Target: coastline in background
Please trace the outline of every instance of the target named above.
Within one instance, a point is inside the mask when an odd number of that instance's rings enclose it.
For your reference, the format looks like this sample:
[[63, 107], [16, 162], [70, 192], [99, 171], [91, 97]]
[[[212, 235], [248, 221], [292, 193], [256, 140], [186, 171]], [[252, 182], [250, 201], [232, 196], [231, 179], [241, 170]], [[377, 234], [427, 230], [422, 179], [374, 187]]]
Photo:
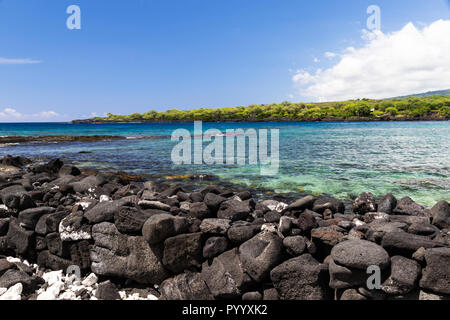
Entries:
[[444, 95], [416, 96], [378, 100], [366, 99], [353, 100], [338, 102], [310, 103], [292, 103], [287, 101], [277, 104], [241, 106], [230, 108], [204, 108], [192, 110], [182, 110], [172, 109], [165, 112], [150, 111], [142, 114], [136, 113], [127, 116], [108, 113], [106, 117], [96, 117], [89, 119], [72, 121], [76, 123], [128, 122], [167, 122], [213, 121], [220, 122], [233, 121], [237, 122], [242, 121], [247, 122], [264, 121], [268, 122], [277, 121], [396, 121], [419, 120], [450, 120], [450, 95]]

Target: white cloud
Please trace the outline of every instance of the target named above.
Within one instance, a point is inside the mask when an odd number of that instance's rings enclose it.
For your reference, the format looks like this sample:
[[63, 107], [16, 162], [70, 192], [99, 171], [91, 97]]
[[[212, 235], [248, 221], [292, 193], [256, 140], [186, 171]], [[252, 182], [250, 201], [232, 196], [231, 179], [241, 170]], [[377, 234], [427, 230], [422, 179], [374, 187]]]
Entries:
[[41, 61], [30, 59], [12, 59], [4, 58], [0, 57], [0, 64], [10, 65], [17, 64], [34, 64], [41, 63]]
[[22, 122], [37, 121], [35, 122], [42, 121], [51, 120], [55, 118], [62, 116], [56, 112], [51, 110], [49, 111], [44, 111], [32, 114], [24, 114], [12, 108], [4, 108], [0, 113], [0, 121], [5, 122]]
[[330, 101], [360, 98], [383, 98], [450, 88], [450, 20], [439, 20], [421, 29], [417, 28], [410, 22], [399, 31], [387, 34], [380, 32], [363, 32], [363, 38], [366, 42], [364, 46], [360, 48], [348, 47], [339, 57], [339, 62], [330, 68], [325, 70], [319, 69], [312, 73], [300, 69], [293, 77], [293, 81], [298, 87], [301, 98], [315, 101], [320, 100]]
[[36, 115], [42, 117], [47, 118], [56, 117], [60, 115], [54, 111], [44, 111], [39, 113]]
[[337, 56], [337, 54], [332, 52], [325, 52], [324, 56], [329, 59], [333, 58]]
[[316, 56], [315, 58], [314, 56], [313, 61], [316, 63], [320, 62], [320, 61]]
[[1, 112], [0, 113], [0, 118], [19, 118], [23, 115], [22, 114], [18, 112], [14, 109], [10, 108], [6, 108]]

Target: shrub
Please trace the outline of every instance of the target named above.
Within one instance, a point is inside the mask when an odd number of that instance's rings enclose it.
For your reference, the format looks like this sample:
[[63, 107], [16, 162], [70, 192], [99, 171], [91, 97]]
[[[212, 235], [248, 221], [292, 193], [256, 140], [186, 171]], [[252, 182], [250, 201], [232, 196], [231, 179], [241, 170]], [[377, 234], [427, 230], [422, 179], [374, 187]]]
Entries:
[[392, 116], [396, 116], [398, 114], [398, 110], [394, 107], [387, 107], [385, 111]]

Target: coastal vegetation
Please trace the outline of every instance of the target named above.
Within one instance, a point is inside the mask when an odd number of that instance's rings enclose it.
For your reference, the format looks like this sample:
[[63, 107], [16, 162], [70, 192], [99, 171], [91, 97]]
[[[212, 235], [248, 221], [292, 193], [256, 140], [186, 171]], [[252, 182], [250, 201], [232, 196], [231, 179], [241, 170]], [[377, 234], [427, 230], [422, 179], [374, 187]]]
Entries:
[[145, 113], [135, 113], [128, 115], [119, 115], [108, 113], [106, 117], [96, 117], [83, 121], [96, 122], [149, 122], [192, 121], [196, 120], [209, 121], [290, 121], [299, 120], [303, 121], [326, 120], [391, 120], [450, 119], [450, 95], [438, 95], [436, 96], [413, 97], [385, 99], [381, 100], [365, 99], [352, 100], [339, 102], [309, 103], [293, 103], [287, 101], [280, 103], [218, 108], [204, 108], [189, 110], [170, 109], [164, 112], [159, 112], [152, 110]]

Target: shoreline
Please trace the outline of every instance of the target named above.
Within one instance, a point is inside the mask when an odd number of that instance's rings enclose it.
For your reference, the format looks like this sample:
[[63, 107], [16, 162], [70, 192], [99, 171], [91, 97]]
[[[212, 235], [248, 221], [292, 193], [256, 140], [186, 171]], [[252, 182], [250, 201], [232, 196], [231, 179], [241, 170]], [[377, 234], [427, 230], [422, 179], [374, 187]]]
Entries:
[[45, 143], [80, 142], [86, 142], [113, 141], [126, 140], [149, 139], [160, 139], [168, 137], [166, 136], [142, 136], [130, 137], [124, 136], [102, 135], [58, 135], [44, 136], [46, 135], [38, 136], [6, 136], [0, 137], [0, 145], [8, 147], [12, 147], [18, 145], [30, 143]]
[[[41, 162], [19, 157], [5, 156], [0, 163], [16, 169], [0, 173], [0, 299], [19, 300], [234, 300], [368, 300], [377, 299], [450, 300], [450, 205], [442, 200], [429, 210], [409, 198], [397, 199], [390, 193], [378, 202], [371, 193], [362, 193], [351, 203], [328, 197], [303, 196], [284, 202], [268, 195], [265, 199], [255, 199], [253, 189], [235, 189], [214, 184], [190, 191], [180, 183], [152, 181], [133, 182], [130, 176], [91, 170], [81, 170], [58, 159]], [[366, 268], [375, 265], [382, 270], [381, 286], [376, 291], [365, 288], [367, 279]], [[81, 278], [66, 275], [66, 269], [75, 267], [81, 271]]]
[[321, 118], [299, 119], [235, 119], [225, 120], [227, 119], [219, 120], [178, 120], [168, 121], [166, 120], [162, 121], [152, 120], [130, 121], [124, 121], [92, 120], [88, 119], [82, 120], [73, 120], [69, 123], [78, 124], [104, 124], [111, 123], [109, 124], [130, 123], [128, 124], [137, 123], [192, 123], [195, 121], [201, 121], [207, 123], [237, 123], [250, 122], [248, 123], [259, 122], [275, 123], [282, 122], [300, 122], [304, 123], [313, 122], [402, 122], [425, 121], [450, 121], [450, 116], [440, 117], [435, 117], [431, 116], [429, 117], [416, 117], [412, 118], [404, 117], [393, 117], [373, 118], [369, 117], [365, 118], [364, 117], [358, 118]]

